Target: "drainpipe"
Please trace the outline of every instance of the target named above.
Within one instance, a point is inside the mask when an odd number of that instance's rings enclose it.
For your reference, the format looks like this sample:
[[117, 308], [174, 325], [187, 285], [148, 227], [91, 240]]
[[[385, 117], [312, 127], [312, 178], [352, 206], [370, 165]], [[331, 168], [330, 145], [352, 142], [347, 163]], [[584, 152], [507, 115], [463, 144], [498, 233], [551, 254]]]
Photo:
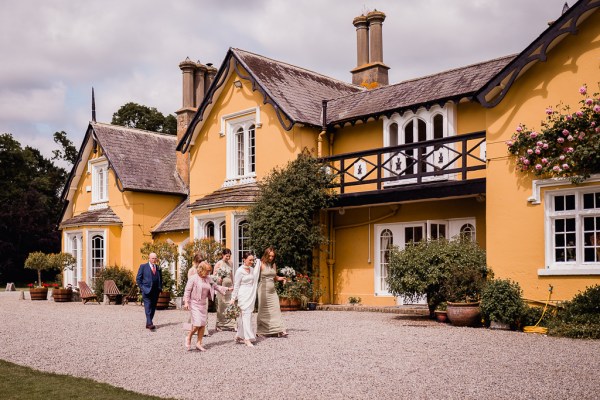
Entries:
[[323, 156], [322, 151], [322, 147], [323, 137], [326, 133], [327, 131], [326, 120], [327, 104], [327, 100], [322, 100], [322, 131], [319, 133], [317, 142], [317, 157], [320, 158]]

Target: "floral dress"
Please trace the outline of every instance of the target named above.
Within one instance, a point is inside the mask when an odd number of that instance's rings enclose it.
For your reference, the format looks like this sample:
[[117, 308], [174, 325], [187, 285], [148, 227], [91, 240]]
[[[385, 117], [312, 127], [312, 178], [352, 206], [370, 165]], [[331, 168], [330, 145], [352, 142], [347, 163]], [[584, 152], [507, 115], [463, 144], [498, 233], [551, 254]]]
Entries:
[[[224, 314], [226, 309], [231, 299], [231, 292], [227, 292], [226, 294], [217, 293], [217, 315], [216, 328], [227, 330], [233, 330], [236, 325], [236, 320], [228, 319]], [[222, 260], [217, 263], [215, 267], [215, 275], [221, 278], [221, 285], [228, 288], [233, 287], [233, 275], [232, 277], [233, 270], [231, 265]]]

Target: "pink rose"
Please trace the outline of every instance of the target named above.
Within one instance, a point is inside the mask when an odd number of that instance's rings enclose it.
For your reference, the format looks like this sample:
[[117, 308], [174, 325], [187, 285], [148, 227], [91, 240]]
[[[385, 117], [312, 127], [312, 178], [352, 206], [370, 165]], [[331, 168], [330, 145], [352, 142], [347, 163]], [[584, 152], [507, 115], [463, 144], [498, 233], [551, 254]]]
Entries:
[[554, 172], [560, 172], [560, 170], [561, 170], [559, 166], [555, 166], [552, 168]]
[[535, 149], [535, 154], [539, 155], [541, 152], [542, 151], [538, 148]]
[[583, 116], [583, 112], [581, 111], [577, 111], [576, 114], [578, 117], [582, 117]]
[[535, 144], [539, 147], [542, 147], [543, 146], [543, 142], [541, 141], [539, 141]]
[[534, 151], [531, 149], [527, 149], [527, 153], [530, 155], [533, 154]]
[[509, 140], [505, 142], [508, 147], [513, 146], [514, 142], [511, 140]]
[[578, 137], [580, 140], [583, 140], [585, 136], [586, 135], [582, 132], [581, 132]]
[[560, 138], [557, 138], [557, 142], [560, 143], [564, 143], [564, 139], [562, 137], [558, 137]]
[[549, 145], [546, 143], [544, 143], [542, 147], [544, 148], [542, 149], [548, 149]]
[[529, 165], [530, 163], [531, 162], [527, 159], [524, 159], [523, 162], [524, 165]]
[[536, 164], [535, 167], [535, 169], [539, 171], [543, 168], [541, 164]]
[[596, 126], [596, 122], [594, 121], [592, 121], [590, 125], [591, 127], [595, 127]]
[[572, 117], [569, 113], [569, 115], [566, 115], [566, 119], [570, 121], [571, 119], [572, 121]]
[[546, 109], [546, 114], [550, 115], [553, 114], [553, 111], [551, 107], [550, 107]]
[[542, 158], [541, 160], [542, 164], [546, 164], [548, 163], [548, 159], [546, 158]]
[[562, 162], [565, 158], [565, 156], [564, 155], [560, 155], [559, 158]]
[[571, 133], [566, 129], [564, 129], [562, 132], [563, 136], [567, 136]]
[[600, 105], [596, 105], [593, 107], [593, 111], [597, 113], [600, 112]]
[[593, 99], [589, 98], [585, 100], [585, 104], [588, 105], [588, 106], [593, 104]]
[[538, 135], [539, 134], [535, 131], [533, 131], [532, 133], [531, 131], [530, 137], [533, 139], [537, 137]]
[[572, 153], [574, 152], [574, 148], [572, 147], [568, 147], [566, 150], [567, 153]]
[[570, 134], [567, 138], [568, 141], [573, 141], [574, 139], [575, 138], [571, 135]]
[[587, 92], [587, 88], [584, 84], [579, 90], [580, 94], [585, 95]]
[[565, 163], [565, 164], [562, 165], [563, 170], [565, 170], [569, 169], [569, 165]]
[[520, 133], [522, 130], [523, 129], [521, 125], [519, 125], [518, 127], [517, 125], [516, 131]]

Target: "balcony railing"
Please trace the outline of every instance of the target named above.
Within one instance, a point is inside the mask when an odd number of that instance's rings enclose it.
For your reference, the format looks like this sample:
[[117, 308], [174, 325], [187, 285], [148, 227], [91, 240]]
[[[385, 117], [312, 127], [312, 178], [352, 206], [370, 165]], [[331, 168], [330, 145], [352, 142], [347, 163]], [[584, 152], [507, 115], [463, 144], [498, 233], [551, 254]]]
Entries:
[[433, 140], [331, 156], [323, 159], [330, 166], [330, 172], [336, 176], [335, 184], [340, 194], [384, 189], [409, 184], [426, 184], [431, 182], [464, 180], [485, 177], [484, 173], [475, 171], [485, 170], [486, 166], [485, 153], [485, 131], [482, 131]]

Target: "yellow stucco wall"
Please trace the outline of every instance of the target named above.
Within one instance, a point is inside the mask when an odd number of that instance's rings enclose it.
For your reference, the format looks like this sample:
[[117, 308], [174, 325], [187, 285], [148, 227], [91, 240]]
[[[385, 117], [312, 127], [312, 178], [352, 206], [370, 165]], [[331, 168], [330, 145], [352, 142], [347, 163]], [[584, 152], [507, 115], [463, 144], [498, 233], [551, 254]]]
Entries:
[[499, 278], [510, 278], [519, 282], [526, 298], [540, 300], [547, 299], [549, 283], [554, 287], [553, 300], [566, 300], [587, 286], [600, 283], [600, 276], [538, 276], [538, 269], [545, 267], [544, 204], [532, 205], [526, 201], [532, 194], [532, 178], [514, 170], [514, 160], [508, 157], [505, 143], [512, 135], [520, 122], [532, 129], [540, 129], [540, 122], [546, 118], [545, 109], [549, 106], [553, 107], [561, 102], [577, 109], [580, 97], [578, 89], [585, 82], [592, 93], [600, 79], [600, 12], [596, 12], [580, 26], [578, 34], [568, 36], [551, 51], [546, 62], [536, 64], [515, 82], [502, 102], [497, 106], [486, 111], [488, 138], [488, 177], [487, 181], [488, 261]]
[[344, 215], [340, 215], [337, 211], [333, 211], [335, 228], [335, 242], [333, 258], [335, 259], [334, 280], [334, 295], [333, 299], [335, 303], [346, 303], [348, 296], [360, 296], [363, 304], [372, 305], [395, 305], [397, 300], [392, 296], [375, 296], [376, 241], [375, 232], [376, 225], [412, 222], [425, 222], [429, 220], [446, 220], [468, 218], [475, 218], [476, 228], [476, 239], [480, 246], [485, 248], [486, 238], [485, 203], [479, 202], [474, 198], [407, 203], [401, 204], [395, 214], [390, 206], [377, 206], [352, 209], [346, 209]]

